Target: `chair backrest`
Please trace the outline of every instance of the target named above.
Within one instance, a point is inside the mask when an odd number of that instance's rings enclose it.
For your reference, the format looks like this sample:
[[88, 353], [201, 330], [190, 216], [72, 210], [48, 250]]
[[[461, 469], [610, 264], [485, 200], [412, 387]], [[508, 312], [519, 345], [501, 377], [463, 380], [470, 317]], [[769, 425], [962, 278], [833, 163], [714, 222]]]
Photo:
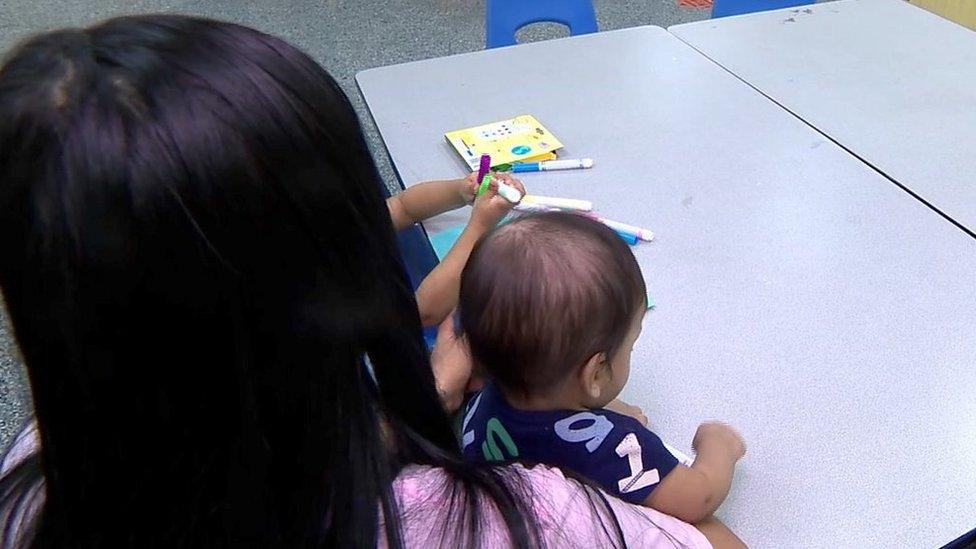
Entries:
[[[402, 263], [409, 277], [412, 288], [416, 291], [422, 281], [434, 268], [439, 262], [436, 254], [423, 227], [418, 224], [401, 231], [397, 235], [398, 246]], [[436, 336], [436, 327], [424, 329], [424, 337], [428, 347], [432, 349]], [[384, 196], [388, 198], [390, 194], [388, 189], [381, 181], [381, 190]]]
[[[397, 238], [401, 261], [407, 273], [414, 291], [418, 288], [423, 279], [428, 275], [439, 262], [435, 252], [422, 226], [418, 224], [398, 232]], [[381, 191], [385, 199], [390, 197], [390, 190], [380, 181]]]
[[786, 8], [812, 4], [816, 0], [714, 0], [711, 16], [713, 18], [746, 14], [756, 12]]
[[577, 35], [597, 32], [598, 28], [592, 0], [486, 0], [486, 48], [516, 45], [516, 32], [521, 28], [534, 23], [545, 22], [553, 22], [562, 24], [568, 27], [571, 35]]
[[426, 234], [421, 226], [416, 225], [398, 233], [397, 238], [403, 264], [411, 281], [412, 287], [416, 290], [422, 281], [433, 269], [438, 264], [438, 260]]
[[[433, 269], [438, 263], [438, 259], [424, 230], [419, 224], [398, 233], [397, 237], [402, 261], [409, 277], [412, 286], [415, 292], [422, 281]], [[437, 332], [436, 327], [424, 329], [424, 338], [429, 348], [433, 348]]]

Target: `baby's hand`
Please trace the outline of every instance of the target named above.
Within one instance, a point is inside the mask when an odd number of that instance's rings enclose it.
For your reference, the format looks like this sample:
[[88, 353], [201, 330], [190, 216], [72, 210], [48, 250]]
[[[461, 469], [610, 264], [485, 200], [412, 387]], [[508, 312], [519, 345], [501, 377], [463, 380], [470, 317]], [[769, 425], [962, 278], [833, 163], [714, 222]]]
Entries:
[[485, 193], [475, 199], [471, 218], [471, 222], [478, 224], [487, 230], [495, 226], [515, 205], [498, 194], [498, 183], [501, 182], [515, 188], [524, 196], [526, 192], [524, 187], [519, 180], [506, 173], [495, 173], [489, 186]]
[[477, 172], [473, 172], [463, 178], [458, 180], [458, 192], [463, 202], [469, 205], [473, 204], [480, 183], [477, 179]]
[[692, 444], [697, 454], [704, 452], [719, 451], [727, 454], [732, 461], [737, 461], [745, 455], [746, 449], [744, 441], [739, 433], [727, 424], [719, 422], [707, 422], [699, 426]]
[[614, 399], [604, 407], [605, 408], [617, 413], [634, 418], [644, 426], [647, 427], [649, 423], [647, 418], [640, 407], [635, 406], [624, 402], [618, 399]]

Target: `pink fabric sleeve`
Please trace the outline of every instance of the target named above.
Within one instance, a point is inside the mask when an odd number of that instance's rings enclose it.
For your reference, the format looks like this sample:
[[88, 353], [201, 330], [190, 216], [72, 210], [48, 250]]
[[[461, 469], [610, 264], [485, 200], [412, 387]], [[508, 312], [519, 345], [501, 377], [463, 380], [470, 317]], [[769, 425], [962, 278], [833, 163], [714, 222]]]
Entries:
[[[29, 541], [22, 536], [31, 531], [31, 527], [43, 505], [45, 498], [45, 481], [41, 480], [28, 487], [22, 498], [6, 507], [0, 511], [0, 538], [5, 546], [26, 547], [30, 545]], [[4, 475], [40, 449], [40, 443], [36, 420], [31, 420], [22, 430], [14, 440], [0, 464], [0, 476]]]
[[0, 474], [1, 476], [33, 454], [39, 451], [40, 443], [36, 420], [31, 419], [20, 432], [10, 446], [0, 465]]
[[[594, 508], [588, 491], [575, 481], [565, 478], [559, 469], [540, 466], [529, 469], [516, 465], [512, 471], [526, 488], [538, 520], [543, 541], [547, 547], [611, 547], [615, 538], [613, 518], [619, 523], [628, 548], [708, 548], [712, 547], [702, 534], [692, 526], [677, 519], [648, 508], [632, 505], [600, 492], [609, 504], [614, 516], [604, 513], [598, 499]], [[413, 466], [404, 470], [393, 486], [398, 501], [405, 547], [453, 547], [470, 545], [470, 540], [454, 538], [454, 527], [469, 517], [455, 516], [463, 510], [463, 498], [456, 499], [453, 510], [449, 504], [452, 482], [441, 469]], [[499, 512], [483, 497], [483, 502], [479, 540], [482, 547], [504, 547], [510, 545], [506, 529]], [[387, 547], [383, 540], [379, 546]]]

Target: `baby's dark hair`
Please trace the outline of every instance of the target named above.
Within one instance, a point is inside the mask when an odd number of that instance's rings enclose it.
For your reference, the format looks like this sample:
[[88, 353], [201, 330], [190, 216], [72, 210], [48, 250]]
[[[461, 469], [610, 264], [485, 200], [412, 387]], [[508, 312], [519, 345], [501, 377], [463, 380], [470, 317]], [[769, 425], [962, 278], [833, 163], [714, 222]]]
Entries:
[[629, 248], [616, 233], [599, 222], [579, 214], [553, 212], [522, 217], [498, 228], [482, 239], [473, 251], [462, 274], [459, 301], [461, 329], [468, 339], [474, 362], [506, 389], [529, 395], [560, 381], [595, 354], [603, 352], [612, 357], [624, 339], [636, 314], [646, 305], [646, 288], [637, 262]]

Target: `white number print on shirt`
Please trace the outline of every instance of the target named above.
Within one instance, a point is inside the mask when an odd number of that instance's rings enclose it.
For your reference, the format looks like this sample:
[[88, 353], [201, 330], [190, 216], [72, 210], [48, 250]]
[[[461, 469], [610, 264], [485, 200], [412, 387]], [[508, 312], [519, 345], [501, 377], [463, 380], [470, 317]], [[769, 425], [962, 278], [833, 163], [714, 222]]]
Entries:
[[[554, 423], [554, 431], [559, 437], [568, 442], [586, 442], [585, 447], [592, 454], [602, 443], [613, 428], [613, 424], [605, 417], [588, 412], [581, 412], [565, 418]], [[586, 426], [575, 429], [571, 426], [578, 422], [590, 422]]]
[[483, 394], [480, 392], [473, 402], [469, 406], [469, 408], [463, 420], [462, 429], [463, 436], [462, 441], [462, 451], [466, 449], [475, 439], [475, 435], [474, 430], [466, 431], [468, 425], [478, 408]]
[[627, 457], [630, 469], [631, 475], [618, 480], [619, 491], [624, 494], [641, 489], [659, 482], [660, 478], [657, 468], [647, 471], [643, 471], [642, 450], [635, 433], [628, 433], [621, 441], [614, 451], [621, 457]]

